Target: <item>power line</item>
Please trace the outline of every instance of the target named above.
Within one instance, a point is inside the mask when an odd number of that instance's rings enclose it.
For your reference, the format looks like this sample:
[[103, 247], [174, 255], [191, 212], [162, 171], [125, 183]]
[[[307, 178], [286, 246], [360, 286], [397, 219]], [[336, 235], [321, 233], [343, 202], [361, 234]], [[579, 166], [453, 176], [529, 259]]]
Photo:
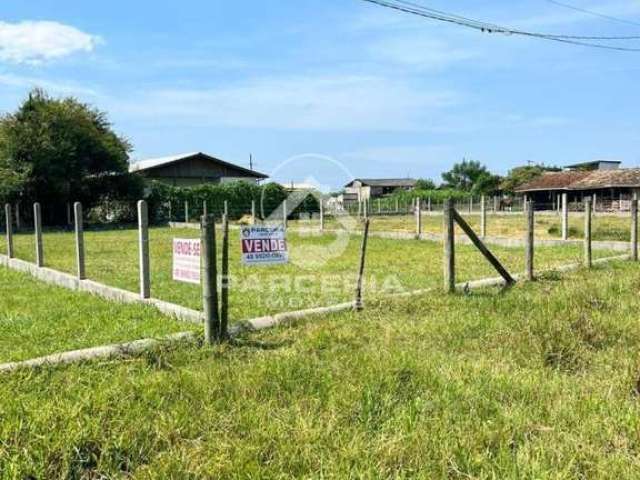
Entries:
[[604, 14], [565, 3], [554, 0], [544, 0], [547, 2], [564, 8], [569, 9], [590, 15], [616, 22], [640, 27], [640, 23]]
[[433, 9], [403, 0], [361, 0], [379, 6], [427, 18], [473, 29], [486, 33], [498, 33], [506, 35], [518, 35], [569, 44], [602, 49], [631, 52], [640, 52], [640, 48], [625, 47], [591, 42], [595, 40], [639, 40], [640, 36], [583, 36], [552, 34], [525, 31], [502, 26], [468, 18]]

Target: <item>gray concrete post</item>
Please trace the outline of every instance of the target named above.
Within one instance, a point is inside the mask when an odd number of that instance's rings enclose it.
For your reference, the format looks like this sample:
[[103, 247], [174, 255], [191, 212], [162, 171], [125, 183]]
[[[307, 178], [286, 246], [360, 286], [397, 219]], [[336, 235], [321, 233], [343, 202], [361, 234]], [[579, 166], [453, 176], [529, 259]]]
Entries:
[[283, 205], [283, 225], [285, 229], [288, 227], [288, 214], [287, 201], [286, 198], [283, 202], [282, 207]]
[[631, 260], [637, 263], [638, 259], [638, 199], [633, 199], [631, 205], [631, 216], [632, 220], [631, 231]]
[[44, 266], [43, 246], [42, 229], [41, 207], [40, 203], [34, 203], [33, 207], [34, 209], [34, 223], [35, 245], [36, 264], [39, 268]]
[[77, 276], [80, 281], [86, 279], [85, 258], [84, 240], [83, 217], [83, 213], [82, 204], [79, 202], [74, 202], [74, 218], [75, 230], [76, 252], [76, 256]]
[[227, 216], [225, 215], [223, 219], [222, 233], [223, 233], [222, 245], [221, 274], [221, 295], [220, 318], [220, 328], [218, 338], [225, 341], [228, 337], [229, 309], [229, 291], [230, 287], [229, 266], [229, 221]]
[[533, 201], [529, 201], [526, 206], [527, 229], [525, 239], [525, 276], [527, 280], [532, 281], [534, 278], [534, 253], [535, 231], [534, 233], [535, 225], [535, 205]]
[[592, 199], [588, 198], [584, 200], [585, 215], [584, 234], [584, 263], [585, 267], [590, 268], [592, 267], [592, 205], [591, 200]]
[[185, 223], [189, 223], [190, 216], [189, 215], [189, 202], [187, 201], [184, 202]]
[[256, 224], [256, 204], [255, 200], [252, 200], [251, 203], [251, 224], [254, 225]]
[[419, 240], [420, 239], [422, 234], [422, 218], [421, 205], [421, 201], [418, 197], [418, 199], [416, 199], [416, 236]]
[[148, 208], [147, 202], [142, 200], [137, 203], [138, 215], [138, 229], [139, 251], [139, 266], [140, 288], [140, 296], [144, 299], [150, 298], [150, 269], [149, 246], [149, 231]]
[[20, 202], [18, 201], [15, 206], [15, 222], [16, 230], [18, 233], [21, 229], [21, 225], [20, 206]]
[[486, 199], [484, 195], [482, 195], [480, 199], [480, 213], [481, 217], [480, 221], [481, 238], [485, 239], [486, 235], [487, 218], [486, 205]]
[[319, 199], [320, 217], [320, 231], [323, 232], [325, 227], [324, 208], [324, 200], [322, 197]]
[[562, 193], [562, 240], [568, 240], [569, 236], [569, 213], [568, 198], [568, 194], [566, 193]]
[[6, 204], [5, 207], [6, 236], [7, 254], [8, 258], [14, 258], [15, 255], [13, 239], [13, 219], [12, 208], [10, 204]]

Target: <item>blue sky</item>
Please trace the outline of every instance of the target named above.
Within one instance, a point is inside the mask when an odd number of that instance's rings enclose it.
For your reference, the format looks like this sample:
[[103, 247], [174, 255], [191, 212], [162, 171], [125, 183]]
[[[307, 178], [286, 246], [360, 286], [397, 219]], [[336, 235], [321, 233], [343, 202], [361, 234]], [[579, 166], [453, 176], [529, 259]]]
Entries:
[[[621, 53], [576, 47], [531, 39], [483, 34], [394, 12], [356, 0], [155, 1], [3, 0], [0, 10], [0, 111], [13, 111], [31, 87], [40, 85], [54, 95], [73, 95], [107, 111], [117, 131], [130, 139], [135, 146], [134, 159], [200, 150], [246, 166], [253, 153], [255, 168], [284, 181], [302, 181], [309, 177], [336, 188], [350, 177], [428, 177], [439, 180], [441, 172], [463, 157], [478, 159], [500, 174], [529, 161], [560, 165], [597, 158], [621, 159], [627, 167], [640, 165], [640, 92], [640, 53]], [[639, 34], [640, 28], [585, 15], [539, 0], [517, 2], [469, 0], [423, 0], [428, 6], [519, 28], [554, 33], [585, 34]], [[574, 5], [640, 22], [640, 0], [570, 0]]]

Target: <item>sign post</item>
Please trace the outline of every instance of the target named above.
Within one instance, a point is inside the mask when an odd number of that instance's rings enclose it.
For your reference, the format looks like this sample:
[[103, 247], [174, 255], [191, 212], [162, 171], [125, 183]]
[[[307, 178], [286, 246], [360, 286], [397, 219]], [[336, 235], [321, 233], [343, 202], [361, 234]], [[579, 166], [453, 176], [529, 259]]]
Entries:
[[281, 225], [276, 226], [262, 225], [257, 225], [253, 226], [245, 226], [241, 228], [242, 263], [246, 265], [257, 265], [280, 264], [288, 263], [288, 247], [286, 239], [286, 228]]

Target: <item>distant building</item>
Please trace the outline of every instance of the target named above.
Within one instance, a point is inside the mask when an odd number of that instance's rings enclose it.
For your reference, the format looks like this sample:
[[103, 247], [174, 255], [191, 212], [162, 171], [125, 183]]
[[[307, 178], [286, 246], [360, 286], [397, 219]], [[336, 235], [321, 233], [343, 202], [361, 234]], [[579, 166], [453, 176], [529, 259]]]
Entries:
[[558, 207], [562, 193], [567, 193], [569, 202], [581, 202], [590, 197], [594, 200], [595, 206], [598, 210], [629, 210], [631, 200], [640, 194], [640, 168], [632, 168], [626, 169], [620, 168], [620, 161], [599, 161], [589, 162], [566, 166], [564, 171], [556, 172], [547, 172], [515, 189], [517, 193], [525, 195], [541, 207], [552, 208]]
[[595, 170], [618, 170], [622, 162], [618, 161], [604, 160], [596, 160], [594, 161], [584, 162], [570, 165], [563, 167], [567, 170], [592, 171]]
[[282, 187], [291, 192], [298, 191], [313, 191], [318, 189], [316, 185], [310, 183], [302, 182], [292, 182], [294, 181], [286, 183], [279, 183]]
[[417, 179], [405, 178], [403, 179], [355, 179], [346, 185], [344, 194], [345, 200], [348, 198], [357, 201], [369, 200], [369, 199], [382, 197], [391, 194], [397, 190], [411, 190], [415, 188]]
[[144, 160], [130, 165], [129, 172], [137, 173], [150, 181], [154, 180], [175, 186], [190, 187], [206, 184], [215, 184], [236, 181], [244, 181], [256, 183], [269, 177], [258, 172], [236, 165], [229, 163], [209, 155], [199, 152], [195, 152], [166, 157]]

